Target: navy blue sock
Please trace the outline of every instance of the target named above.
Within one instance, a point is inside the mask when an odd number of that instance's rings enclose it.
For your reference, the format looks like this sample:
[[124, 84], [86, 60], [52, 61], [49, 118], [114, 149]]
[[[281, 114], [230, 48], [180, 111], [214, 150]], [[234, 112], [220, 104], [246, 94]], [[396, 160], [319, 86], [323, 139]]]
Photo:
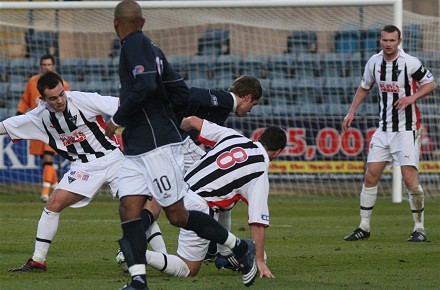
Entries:
[[155, 220], [153, 215], [149, 210], [144, 208], [141, 212], [141, 218], [144, 229], [144, 231], [148, 230], [149, 226], [150, 228], [151, 224], [153, 224]]
[[[134, 264], [146, 264], [145, 250], [146, 238], [145, 233], [143, 229], [142, 221], [139, 219], [135, 220], [129, 221], [121, 224], [123, 232], [123, 238], [129, 241], [133, 255], [134, 259]], [[129, 267], [132, 266], [128, 264]]]
[[245, 243], [244, 243], [237, 237], [236, 245], [235, 246], [232, 250], [235, 255], [239, 258], [243, 257], [246, 253], [248, 249], [248, 245]]
[[188, 220], [186, 225], [184, 229], [193, 231], [200, 237], [214, 242], [219, 244], [223, 244], [226, 242], [228, 235], [228, 231], [213, 218], [209, 215], [199, 211], [188, 211], [189, 213]]

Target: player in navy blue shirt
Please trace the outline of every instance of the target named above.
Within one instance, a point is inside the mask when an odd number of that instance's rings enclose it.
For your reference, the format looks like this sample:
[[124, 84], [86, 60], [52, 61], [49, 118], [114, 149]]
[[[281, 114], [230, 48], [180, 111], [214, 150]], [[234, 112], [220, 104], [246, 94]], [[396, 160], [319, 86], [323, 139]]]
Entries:
[[[226, 246], [236, 254], [240, 261], [244, 284], [252, 284], [258, 272], [255, 260], [255, 245], [251, 240], [241, 240], [226, 230], [210, 216], [202, 212], [185, 210], [183, 198], [187, 186], [183, 179], [184, 163], [182, 140], [177, 124], [177, 120], [173, 111], [173, 103], [184, 105], [188, 96], [183, 79], [172, 69], [163, 53], [142, 31], [145, 22], [140, 5], [132, 0], [123, 0], [115, 7], [114, 27], [122, 43], [120, 58], [119, 74], [121, 83], [121, 101], [119, 109], [107, 123], [106, 136], [113, 136], [119, 125], [125, 127], [122, 137], [124, 145], [124, 157], [120, 171], [119, 194], [120, 203], [119, 210], [123, 235], [119, 242], [121, 249], [124, 254], [132, 281], [122, 289], [147, 289], [145, 247], [147, 242], [141, 217], [142, 208], [149, 198], [154, 197], [164, 210], [171, 224], [196, 232], [199, 236]], [[151, 216], [150, 223], [155, 221]]]

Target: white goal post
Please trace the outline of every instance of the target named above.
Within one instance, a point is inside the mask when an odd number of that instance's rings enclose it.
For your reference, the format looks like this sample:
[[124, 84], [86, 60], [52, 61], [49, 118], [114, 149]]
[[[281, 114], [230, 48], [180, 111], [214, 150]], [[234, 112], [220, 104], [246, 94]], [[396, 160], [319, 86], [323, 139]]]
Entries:
[[[377, 101], [372, 93], [365, 105], [360, 107], [353, 130], [344, 135], [340, 134], [340, 124], [349, 107], [355, 88], [359, 83], [365, 59], [377, 50], [377, 34], [381, 26], [390, 22], [402, 29], [404, 38], [403, 48], [421, 59], [436, 78], [440, 71], [431, 69], [437, 62], [437, 53], [440, 49], [438, 17], [426, 17], [403, 10], [402, 0], [273, 0], [203, 1], [139, 1], [146, 19], [145, 31], [165, 52], [171, 64], [186, 78], [188, 85], [193, 86], [227, 89], [235, 77], [244, 74], [252, 74], [261, 80], [264, 91], [264, 99], [249, 115], [241, 119], [231, 116], [227, 124], [252, 137], [258, 136], [259, 130], [268, 125], [282, 125], [289, 133], [289, 145], [279, 160], [272, 162], [270, 173], [271, 185], [275, 191], [299, 195], [357, 195], [361, 188], [369, 139], [376, 120]], [[96, 91], [105, 94], [118, 95], [117, 60], [119, 45], [113, 27], [113, 10], [118, 1], [60, 1], [0, 2], [0, 66], [0, 120], [15, 114], [18, 101], [28, 76], [38, 73], [38, 58], [46, 51], [56, 56], [58, 69], [73, 90]], [[39, 186], [39, 159], [26, 153], [26, 143], [13, 146], [6, 137], [0, 139], [0, 192], [37, 191]], [[438, 144], [440, 140], [438, 127], [440, 111], [434, 104], [434, 97], [430, 96], [420, 104], [426, 117], [424, 123], [433, 141], [421, 162], [421, 178], [429, 196], [438, 197], [440, 165]], [[402, 202], [402, 182], [399, 168], [395, 167], [384, 175], [380, 193], [386, 196], [391, 195], [393, 202]], [[60, 173], [66, 164], [60, 164]]]

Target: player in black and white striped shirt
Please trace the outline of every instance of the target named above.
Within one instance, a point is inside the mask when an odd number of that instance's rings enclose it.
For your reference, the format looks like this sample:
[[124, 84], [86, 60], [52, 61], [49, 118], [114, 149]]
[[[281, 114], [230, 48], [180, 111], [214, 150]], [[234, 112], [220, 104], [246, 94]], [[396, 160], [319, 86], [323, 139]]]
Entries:
[[360, 209], [361, 221], [359, 227], [352, 233], [344, 238], [347, 241], [354, 241], [368, 238], [370, 234], [370, 220], [377, 196], [377, 186], [381, 175], [387, 164], [392, 161], [401, 167], [403, 179], [408, 190], [409, 199], [414, 221], [414, 227], [408, 241], [415, 242], [423, 242], [427, 240], [424, 227], [424, 194], [418, 178], [419, 153], [418, 130], [420, 126], [420, 114], [416, 101], [424, 97], [436, 88], [436, 84], [430, 71], [425, 68], [418, 59], [405, 53], [402, 49], [398, 48], [402, 41], [400, 29], [392, 25], [387, 25], [381, 31], [380, 42], [382, 47], [382, 51], [372, 56], [367, 62], [361, 83], [356, 93], [351, 107], [342, 124], [342, 132], [346, 131], [353, 121], [356, 110], [364, 99], [374, 84], [378, 84], [380, 103], [378, 128], [372, 138], [368, 154], [367, 167], [364, 184], [360, 196]]
[[36, 139], [48, 144], [61, 156], [72, 161], [70, 169], [65, 174], [54, 191], [43, 210], [38, 226], [34, 254], [25, 264], [11, 271], [24, 272], [35, 270], [46, 270], [46, 257], [51, 243], [57, 231], [60, 213], [65, 207], [82, 207], [87, 205], [93, 198], [104, 183], [108, 183], [114, 196], [118, 190], [118, 175], [123, 156], [117, 143], [113, 140], [105, 136], [103, 115], [114, 115], [119, 105], [119, 99], [115, 97], [104, 96], [94, 93], [89, 93], [64, 91], [62, 78], [54, 72], [47, 72], [38, 79], [37, 87], [42, 97], [37, 107], [23, 115], [15, 116], [4, 120], [0, 126], [0, 134], [8, 134], [14, 142], [23, 139]]
[[[286, 145], [286, 132], [278, 127], [267, 128], [260, 137], [258, 142], [254, 142], [232, 129], [220, 126], [193, 116], [184, 119], [180, 127], [186, 130], [195, 129], [200, 132], [198, 140], [215, 146], [203, 158], [195, 162], [189, 169], [185, 175], [185, 181], [189, 184], [189, 189], [185, 196], [185, 206], [190, 210], [197, 210], [207, 213], [214, 211], [214, 217], [218, 217], [219, 212], [231, 210], [238, 201], [243, 200], [248, 206], [248, 220], [251, 236], [256, 244], [256, 260], [260, 273], [260, 277], [274, 277], [264, 261], [264, 244], [265, 230], [269, 225], [269, 212], [268, 205], [269, 183], [268, 174], [269, 162], [278, 156], [281, 151]], [[181, 229], [178, 244], [178, 257], [155, 252], [147, 251], [147, 263], [152, 266], [168, 274], [181, 277], [196, 276], [208, 249], [209, 241], [199, 237], [192, 231]]]

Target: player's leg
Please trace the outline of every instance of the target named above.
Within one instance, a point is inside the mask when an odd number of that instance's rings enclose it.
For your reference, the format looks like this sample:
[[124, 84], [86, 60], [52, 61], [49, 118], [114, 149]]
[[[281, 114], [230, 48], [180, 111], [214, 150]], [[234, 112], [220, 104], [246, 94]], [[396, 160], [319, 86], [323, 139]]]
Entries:
[[87, 205], [93, 198], [105, 182], [111, 182], [112, 192], [117, 192], [116, 184], [117, 179], [115, 176], [119, 171], [119, 161], [123, 154], [112, 153], [108, 155], [95, 160], [90, 163], [73, 163], [70, 170], [66, 172], [43, 210], [40, 220], [38, 224], [34, 255], [25, 265], [12, 270], [19, 271], [30, 271], [34, 269], [45, 269], [45, 260], [50, 246], [56, 234], [61, 211], [67, 207], [82, 207]]
[[36, 141], [41, 143], [42, 149], [42, 153], [41, 160], [43, 168], [43, 184], [41, 194], [41, 199], [43, 202], [47, 202], [49, 194], [51, 188], [55, 188], [58, 182], [58, 177], [55, 168], [53, 164], [54, 160], [55, 151], [48, 145], [39, 141]]
[[162, 253], [167, 254], [167, 249], [159, 226], [157, 223], [161, 209], [160, 205], [157, 203], [156, 199], [153, 198], [147, 202], [142, 211], [141, 216], [143, 223], [147, 239], [147, 242], [151, 247], [154, 252], [158, 252]]
[[427, 241], [424, 225], [424, 192], [422, 187], [419, 182], [418, 173], [418, 169], [420, 157], [420, 147], [418, 135], [416, 131], [405, 131], [396, 134], [396, 141], [392, 145], [396, 147], [396, 152], [395, 157], [401, 168], [402, 176], [406, 187], [408, 191], [408, 197], [414, 222], [414, 226], [413, 231], [407, 241], [416, 242], [423, 242]]
[[427, 240], [424, 225], [424, 192], [422, 187], [419, 183], [418, 178], [418, 172], [416, 168], [412, 166], [403, 166], [401, 167], [403, 179], [408, 190], [408, 197], [413, 218], [414, 222], [414, 226], [413, 231], [411, 235], [408, 240], [414, 242], [424, 242]]
[[125, 157], [122, 162], [119, 174], [119, 190], [118, 194], [120, 199], [119, 212], [121, 222], [121, 226], [123, 235], [119, 241], [119, 245], [124, 256], [131, 278], [131, 284], [123, 288], [131, 289], [129, 288], [143, 289], [147, 288], [146, 269], [146, 259], [145, 254], [147, 241], [143, 223], [141, 216], [142, 209], [150, 196], [150, 192], [148, 189], [149, 179], [148, 171], [145, 165], [149, 160], [146, 155], [129, 158]]
[[[186, 210], [181, 199], [180, 201], [170, 206], [163, 208], [171, 224], [196, 233], [199, 237], [225, 246], [232, 250], [232, 251], [237, 258], [241, 266], [241, 271], [243, 274], [243, 282], [246, 286], [250, 286], [254, 281], [258, 271], [255, 261], [255, 246], [253, 242], [248, 240], [241, 240], [223, 227], [212, 217], [208, 214], [197, 210]], [[191, 194], [189, 192], [185, 197], [185, 204], [187, 204], [187, 200]], [[207, 251], [205, 251], [200, 259], [202, 260]]]
[[367, 239], [370, 235], [370, 223], [373, 210], [377, 197], [377, 186], [383, 171], [388, 163], [393, 160], [390, 151], [388, 143], [387, 132], [377, 130], [374, 134], [371, 141], [372, 146], [370, 146], [367, 159], [367, 169], [365, 174], [364, 183], [360, 195], [360, 213], [361, 221], [359, 227], [343, 239], [347, 241], [353, 241]]
[[56, 189], [43, 210], [43, 211], [38, 224], [34, 252], [32, 258], [27, 261], [27, 263], [17, 268], [10, 270], [14, 272], [25, 272], [35, 270], [42, 270], [46, 271], [46, 257], [50, 246], [56, 234], [58, 227], [60, 214], [63, 209], [80, 201], [85, 197], [63, 189]]

